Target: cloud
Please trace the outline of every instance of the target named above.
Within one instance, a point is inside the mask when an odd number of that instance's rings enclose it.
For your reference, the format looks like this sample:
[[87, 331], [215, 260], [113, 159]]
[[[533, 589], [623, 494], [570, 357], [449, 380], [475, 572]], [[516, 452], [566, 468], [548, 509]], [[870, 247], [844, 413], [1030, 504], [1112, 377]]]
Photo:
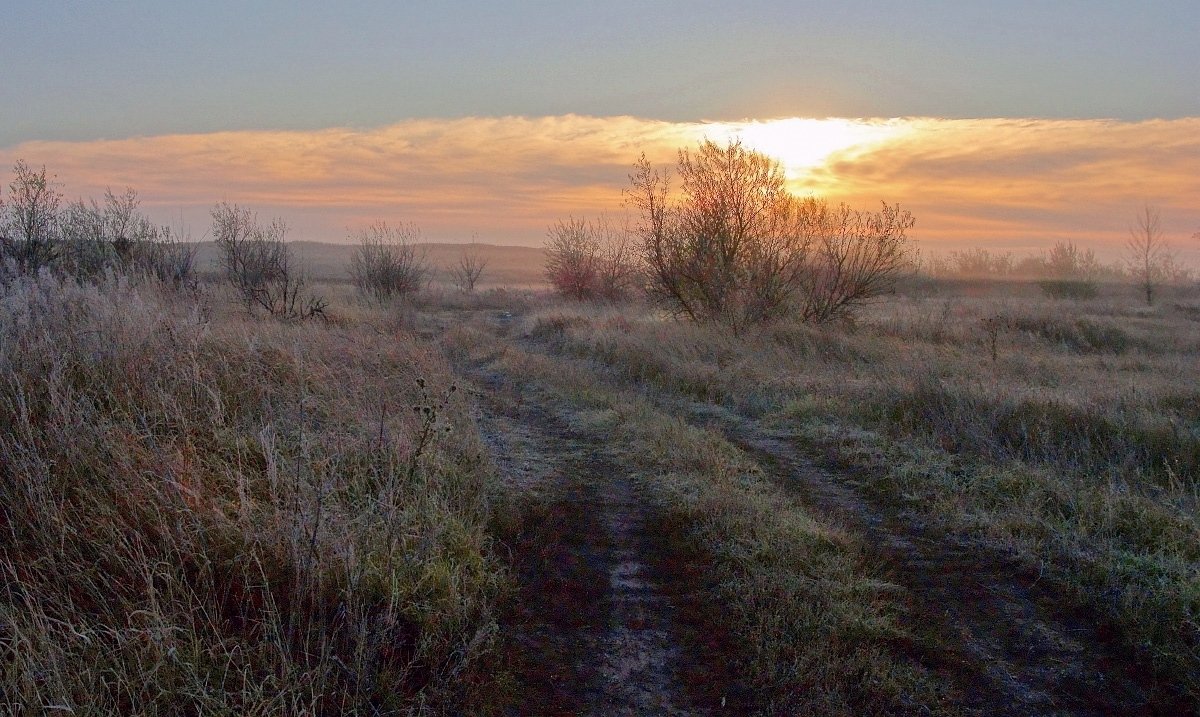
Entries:
[[1200, 228], [1200, 118], [1138, 122], [996, 119], [788, 120], [764, 131], [762, 123], [676, 123], [635, 118], [567, 116], [411, 120], [372, 129], [333, 128], [313, 131], [240, 131], [79, 142], [28, 142], [0, 150], [0, 161], [10, 164], [20, 157], [57, 175], [69, 198], [100, 195], [106, 187], [137, 187], [147, 213], [165, 223], [184, 218], [199, 236], [208, 225], [207, 208], [222, 199], [287, 219], [297, 239], [340, 240], [349, 228], [379, 219], [416, 222], [431, 240], [469, 239], [473, 232], [486, 241], [536, 244], [557, 217], [619, 210], [630, 167], [643, 150], [655, 162], [671, 164], [676, 148], [693, 145], [702, 136], [719, 138], [742, 133], [760, 149], [789, 157], [817, 163], [787, 167], [794, 188], [869, 207], [881, 200], [902, 203], [918, 217], [916, 236], [933, 248], [968, 245], [1034, 249], [1056, 239], [1071, 239], [1110, 253], [1119, 248], [1134, 210], [1144, 200], [1160, 207], [1168, 230], [1176, 229], [1177, 239]]
[[1120, 249], [1136, 208], [1144, 201], [1160, 208], [1167, 230], [1173, 230], [1178, 243], [1200, 226], [1200, 117], [1169, 121], [1121, 122], [1102, 120], [909, 120], [911, 130], [866, 151], [833, 157], [823, 171], [832, 193], [859, 202], [873, 197], [905, 203], [918, 218], [918, 234], [935, 244], [966, 243], [1033, 249], [1061, 238], [1089, 244], [1111, 256]]
[[640, 148], [665, 161], [676, 146], [695, 141], [689, 126], [622, 117], [602, 118], [563, 116], [538, 118], [475, 118], [455, 120], [414, 120], [371, 130], [334, 129], [306, 132], [227, 132], [80, 142], [28, 142], [0, 151], [0, 160], [10, 163], [19, 158], [47, 167], [64, 184], [68, 197], [99, 195], [108, 186], [137, 188], [147, 211], [169, 213], [181, 210], [204, 225], [207, 207], [222, 199], [256, 208], [261, 212], [303, 218], [292, 225], [312, 238], [338, 239], [347, 225], [380, 219], [415, 221], [437, 236], [497, 235], [508, 240], [539, 241], [546, 225], [562, 214], [592, 212], [618, 204], [626, 175]]

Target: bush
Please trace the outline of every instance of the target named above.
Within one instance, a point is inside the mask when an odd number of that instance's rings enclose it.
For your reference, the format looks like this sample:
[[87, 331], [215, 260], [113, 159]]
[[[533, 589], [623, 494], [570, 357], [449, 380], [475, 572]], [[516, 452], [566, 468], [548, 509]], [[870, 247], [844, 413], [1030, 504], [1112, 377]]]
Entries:
[[631, 255], [628, 230], [614, 226], [606, 217], [591, 221], [572, 217], [558, 222], [549, 228], [546, 246], [547, 258], [545, 272], [548, 280], [561, 295], [578, 300], [599, 299], [616, 302], [626, 297], [636, 285], [638, 272]]
[[145, 246], [145, 252], [141, 260], [144, 270], [164, 284], [177, 289], [195, 286], [195, 260], [197, 252], [196, 246], [188, 237], [165, 226], [160, 229], [155, 240]]
[[906, 233], [914, 224], [912, 215], [896, 206], [884, 204], [879, 212], [854, 211], [844, 204], [830, 210], [824, 203], [810, 200], [807, 204], [811, 216], [806, 221], [813, 227], [808, 230], [815, 235], [813, 254], [801, 278], [803, 286], [799, 315], [805, 322], [822, 323], [849, 316], [854, 310], [872, 299], [893, 289], [897, 276], [912, 263]]
[[968, 277], [1001, 277], [1013, 275], [1014, 270], [1014, 260], [1011, 253], [993, 253], [985, 249], [979, 248], [974, 248], [962, 251], [954, 251], [950, 253], [950, 262], [953, 274]]
[[1074, 243], [1060, 241], [1053, 246], [1042, 261], [1047, 278], [1037, 283], [1046, 295], [1055, 298], [1086, 299], [1095, 297], [1098, 291], [1095, 279], [1101, 269], [1092, 250], [1081, 251]]
[[303, 319], [323, 316], [327, 303], [319, 297], [301, 296], [305, 281], [302, 270], [294, 265], [291, 250], [285, 243], [286, 225], [278, 218], [266, 226], [260, 225], [250, 210], [223, 202], [213, 208], [213, 237], [220, 254], [225, 277], [240, 295], [249, 311], [259, 308], [276, 317], [290, 319]]
[[412, 225], [391, 226], [384, 222], [378, 222], [360, 231], [350, 238], [357, 239], [358, 244], [352, 257], [349, 270], [353, 283], [361, 295], [382, 302], [395, 297], [408, 297], [426, 286], [430, 272], [423, 252], [418, 252], [415, 242], [419, 237], [419, 231]]

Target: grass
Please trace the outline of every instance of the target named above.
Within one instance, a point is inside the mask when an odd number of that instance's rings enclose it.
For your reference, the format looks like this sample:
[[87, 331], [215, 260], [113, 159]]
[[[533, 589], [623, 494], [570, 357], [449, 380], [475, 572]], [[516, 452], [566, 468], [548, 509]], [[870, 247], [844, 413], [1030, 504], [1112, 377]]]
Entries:
[[0, 296], [0, 529], [0, 683], [5, 701], [35, 715], [57, 710], [83, 714], [404, 714], [450, 703], [494, 633], [492, 607], [504, 581], [486, 526], [493, 517], [490, 468], [442, 357], [371, 309], [350, 310], [330, 325], [246, 319], [215, 291], [193, 301], [150, 284], [117, 278], [92, 286], [46, 277], [11, 281]]
[[[717, 327], [674, 322], [648, 306], [579, 306], [508, 289], [465, 294], [430, 291], [407, 306], [358, 304], [346, 285], [327, 285], [329, 321], [292, 323], [251, 318], [217, 286], [183, 294], [152, 282], [113, 275], [90, 285], [47, 276], [11, 280], [0, 286], [0, 707], [18, 714], [416, 714], [488, 711], [511, 677], [489, 657], [512, 585], [504, 543], [522, 529], [512, 477], [497, 475], [452, 364], [473, 361], [504, 377], [509, 391], [549, 406], [629, 473], [670, 549], [705, 569], [705, 596], [734, 635], [733, 656], [770, 714], [945, 713], [957, 698], [919, 658], [907, 591], [887, 579], [864, 536], [813, 511], [799, 494], [721, 434], [676, 417], [680, 406], [713, 404], [788, 437], [801, 452], [852, 474], [872, 500], [1019, 557], [1061, 588], [1065, 601], [1087, 608], [1193, 698], [1200, 697], [1200, 397], [1194, 380], [1200, 365], [1200, 295], [1181, 293], [1147, 309], [1110, 291], [1070, 302], [1045, 299], [1035, 289], [998, 293], [983, 285], [915, 284], [846, 325], [819, 327], [781, 323], [734, 335]], [[494, 325], [508, 326], [519, 340], [497, 338]]]
[[[1027, 296], [933, 297], [914, 292], [875, 307], [848, 329], [777, 325], [735, 338], [719, 328], [669, 322], [650, 310], [548, 307], [528, 318], [526, 331], [556, 354], [599, 363], [631, 384], [648, 383], [659, 391], [701, 403], [713, 402], [792, 433], [797, 445], [823, 460], [856, 469], [879, 500], [923, 513], [946, 530], [982, 538], [1054, 577], [1073, 600], [1102, 614], [1126, 643], [1147, 654], [1159, 670], [1195, 697], [1200, 695], [1200, 569], [1200, 518], [1200, 421], [1194, 375], [1200, 366], [1200, 337], [1191, 308], [1200, 297], [1185, 295], [1150, 309], [1110, 296], [1067, 304]], [[997, 359], [991, 357], [986, 319], [997, 317]]]

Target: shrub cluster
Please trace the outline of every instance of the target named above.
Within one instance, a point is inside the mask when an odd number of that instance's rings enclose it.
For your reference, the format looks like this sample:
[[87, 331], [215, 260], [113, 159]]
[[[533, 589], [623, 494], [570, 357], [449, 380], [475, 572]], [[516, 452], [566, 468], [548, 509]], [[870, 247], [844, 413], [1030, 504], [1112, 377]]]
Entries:
[[279, 218], [264, 226], [259, 223], [255, 214], [247, 209], [221, 202], [212, 209], [212, 234], [220, 255], [225, 278], [237, 291], [248, 310], [260, 309], [272, 316], [288, 319], [304, 319], [324, 316], [327, 305], [323, 298], [302, 294], [306, 281], [302, 270], [295, 264], [291, 249], [285, 242], [286, 226]]
[[35, 171], [22, 160], [14, 166], [14, 180], [9, 184], [8, 202], [0, 202], [0, 274], [13, 275], [37, 274], [44, 269], [63, 275], [81, 278], [93, 278], [111, 271], [130, 272], [153, 277], [175, 289], [194, 285], [195, 246], [184, 235], [167, 227], [156, 227], [138, 211], [139, 201], [136, 191], [127, 188], [123, 195], [107, 190], [103, 202], [81, 200], [63, 205], [61, 192], [43, 168]]
[[643, 155], [632, 176], [627, 197], [640, 216], [638, 225], [615, 241], [602, 241], [612, 235], [605, 227], [572, 219], [550, 228], [547, 276], [560, 292], [581, 299], [623, 293], [612, 290], [643, 284], [651, 297], [678, 315], [697, 322], [718, 322], [738, 328], [791, 315], [817, 324], [848, 316], [858, 307], [890, 289], [912, 258], [906, 233], [914, 223], [909, 212], [885, 204], [880, 212], [862, 212], [811, 198], [798, 198], [787, 190], [779, 163], [734, 141], [724, 146], [705, 140], [694, 152], [680, 150], [677, 169], [681, 185], [680, 196], [671, 195], [668, 178], [657, 172]]
[[638, 282], [637, 269], [631, 253], [629, 232], [626, 228], [615, 226], [606, 216], [593, 220], [572, 217], [558, 222], [550, 227], [546, 244], [547, 260], [545, 271], [547, 278], [560, 294], [578, 300], [593, 300], [616, 301], [629, 295]]
[[353, 282], [360, 294], [380, 302], [395, 298], [402, 298], [414, 294], [426, 285], [430, 272], [425, 256], [414, 246], [419, 237], [419, 231], [412, 225], [390, 225], [385, 222], [378, 222], [352, 235], [358, 244], [352, 257], [349, 271]]
[[1046, 295], [1055, 298], [1065, 298], [1080, 299], [1094, 298], [1098, 292], [1096, 282], [1100, 269], [1092, 250], [1082, 250], [1073, 243], [1059, 241], [1050, 249], [1044, 260], [1045, 278], [1037, 283]]

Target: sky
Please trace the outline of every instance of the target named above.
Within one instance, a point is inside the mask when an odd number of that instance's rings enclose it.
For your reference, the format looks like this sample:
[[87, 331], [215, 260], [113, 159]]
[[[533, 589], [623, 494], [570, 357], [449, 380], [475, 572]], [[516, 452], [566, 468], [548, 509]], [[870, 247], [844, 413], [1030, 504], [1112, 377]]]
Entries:
[[292, 238], [333, 241], [374, 220], [414, 222], [429, 240], [538, 244], [557, 217], [622, 212], [621, 189], [640, 151], [663, 164], [702, 137], [741, 137], [752, 147], [781, 158], [794, 190], [868, 208], [883, 200], [910, 208], [918, 220], [913, 235], [933, 250], [977, 246], [1023, 252], [1066, 238], [1110, 254], [1119, 250], [1138, 206], [1159, 207], [1168, 238], [1185, 250], [1200, 221], [1200, 2], [1014, 1], [1002, 2], [625, 2], [321, 2], [41, 2], [6, 3], [0, 37], [0, 163], [45, 165], [69, 199], [132, 185], [153, 219], [186, 225], [201, 239], [213, 202], [232, 201], [289, 221]]

